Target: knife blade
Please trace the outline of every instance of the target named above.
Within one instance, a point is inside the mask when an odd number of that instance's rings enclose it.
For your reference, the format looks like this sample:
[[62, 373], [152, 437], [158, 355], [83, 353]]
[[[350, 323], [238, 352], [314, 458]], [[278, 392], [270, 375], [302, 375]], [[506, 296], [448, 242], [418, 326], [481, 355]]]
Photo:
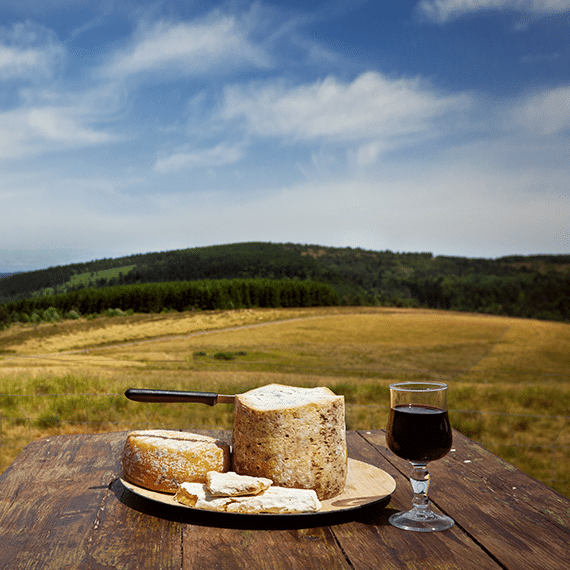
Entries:
[[212, 406], [218, 403], [224, 403], [233, 404], [235, 400], [235, 395], [224, 395], [211, 392], [180, 391], [172, 390], [138, 389], [134, 388], [126, 389], [125, 396], [131, 400], [141, 402], [166, 403], [192, 402], [203, 403]]

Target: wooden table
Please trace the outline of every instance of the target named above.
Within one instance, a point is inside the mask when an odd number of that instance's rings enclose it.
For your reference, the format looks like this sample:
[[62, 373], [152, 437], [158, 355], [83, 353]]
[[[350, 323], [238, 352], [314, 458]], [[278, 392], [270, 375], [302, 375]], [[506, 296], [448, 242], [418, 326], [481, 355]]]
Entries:
[[450, 530], [438, 533], [405, 532], [388, 525], [388, 515], [411, 504], [411, 489], [406, 477], [410, 467], [386, 449], [383, 430], [368, 432], [348, 432], [349, 456], [376, 465], [396, 478], [397, 488], [388, 507], [352, 511], [346, 520], [322, 520], [314, 527], [310, 517], [247, 517], [247, 523], [228, 523], [227, 515], [201, 513], [180, 507], [167, 507], [140, 497], [127, 490], [119, 480], [121, 455], [126, 433], [54, 436], [30, 443], [0, 478], [0, 569], [95, 569], [288, 569], [434, 569], [561, 570], [570, 567], [570, 500], [536, 481], [462, 435], [455, 433], [454, 450], [445, 459], [431, 464], [432, 482], [431, 490], [432, 504], [454, 518], [457, 524]]

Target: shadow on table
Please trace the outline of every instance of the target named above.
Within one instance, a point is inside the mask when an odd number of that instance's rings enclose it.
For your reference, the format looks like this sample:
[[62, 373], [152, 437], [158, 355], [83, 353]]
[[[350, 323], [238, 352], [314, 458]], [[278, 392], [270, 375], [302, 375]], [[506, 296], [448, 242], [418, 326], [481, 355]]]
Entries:
[[365, 524], [382, 525], [387, 525], [389, 516], [394, 510], [386, 508], [390, 501], [389, 497], [367, 506], [350, 508], [342, 511], [321, 513], [295, 514], [243, 514], [206, 511], [182, 506], [173, 506], [161, 503], [133, 493], [122, 484], [121, 480], [117, 479], [111, 484], [110, 489], [118, 500], [127, 507], [150, 516], [181, 523], [222, 528], [232, 528], [258, 530], [296, 529], [336, 525], [353, 521]]

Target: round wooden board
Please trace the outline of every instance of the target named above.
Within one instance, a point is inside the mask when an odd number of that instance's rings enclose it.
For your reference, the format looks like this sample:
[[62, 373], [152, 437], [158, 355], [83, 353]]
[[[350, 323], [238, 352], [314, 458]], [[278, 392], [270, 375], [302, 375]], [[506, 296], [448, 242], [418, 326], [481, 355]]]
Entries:
[[[314, 513], [307, 513], [303, 516], [318, 515], [328, 513], [348, 511], [360, 508], [384, 501], [393, 493], [396, 487], [395, 480], [386, 472], [372, 465], [353, 459], [348, 459], [348, 466], [347, 481], [343, 493], [335, 497], [321, 501], [322, 506], [321, 510]], [[174, 500], [173, 495], [157, 492], [140, 487], [121, 479], [122, 484], [130, 491], [142, 497], [168, 505], [193, 510], [203, 510], [181, 504]], [[267, 516], [276, 517], [299, 516], [299, 513], [284, 514], [266, 513], [259, 513], [245, 516]], [[227, 515], [231, 514], [220, 511], [219, 515]], [[207, 511], [213, 513], [219, 511]]]

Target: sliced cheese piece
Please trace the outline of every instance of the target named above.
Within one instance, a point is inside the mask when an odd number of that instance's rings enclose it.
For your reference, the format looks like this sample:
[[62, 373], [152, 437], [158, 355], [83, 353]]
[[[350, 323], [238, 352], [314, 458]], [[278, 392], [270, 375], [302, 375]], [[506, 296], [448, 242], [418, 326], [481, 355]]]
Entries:
[[347, 473], [347, 457], [344, 397], [335, 395], [329, 388], [302, 388], [272, 384], [235, 396], [232, 469], [239, 474], [270, 478], [276, 486], [315, 490], [319, 499], [331, 498], [341, 493], [344, 489]]
[[322, 507], [315, 491], [311, 489], [295, 489], [271, 486], [265, 491], [257, 495], [246, 497], [233, 497], [231, 502], [226, 507], [226, 512], [239, 513], [300, 513], [317, 512]]
[[267, 478], [257, 477], [253, 477], [245, 475], [239, 475], [234, 472], [221, 473], [213, 471], [206, 474], [206, 485], [210, 493], [215, 496], [232, 496], [254, 495], [263, 491], [272, 485], [272, 480]]
[[233, 500], [229, 497], [215, 497], [209, 492], [205, 484], [193, 482], [181, 484], [173, 499], [184, 505], [201, 509], [219, 511], [225, 511], [226, 506]]
[[321, 505], [314, 490], [300, 489], [292, 489], [272, 486], [256, 495], [224, 497], [212, 495], [205, 484], [197, 483], [182, 483], [174, 496], [174, 500], [184, 505], [200, 509], [225, 512], [250, 514], [265, 513], [304, 513], [320, 511]]
[[136, 485], [159, 492], [174, 493], [182, 482], [196, 482], [205, 483], [207, 471], [228, 471], [230, 467], [230, 447], [226, 442], [204, 435], [172, 430], [142, 430], [129, 433], [124, 448], [122, 461], [125, 478]]

